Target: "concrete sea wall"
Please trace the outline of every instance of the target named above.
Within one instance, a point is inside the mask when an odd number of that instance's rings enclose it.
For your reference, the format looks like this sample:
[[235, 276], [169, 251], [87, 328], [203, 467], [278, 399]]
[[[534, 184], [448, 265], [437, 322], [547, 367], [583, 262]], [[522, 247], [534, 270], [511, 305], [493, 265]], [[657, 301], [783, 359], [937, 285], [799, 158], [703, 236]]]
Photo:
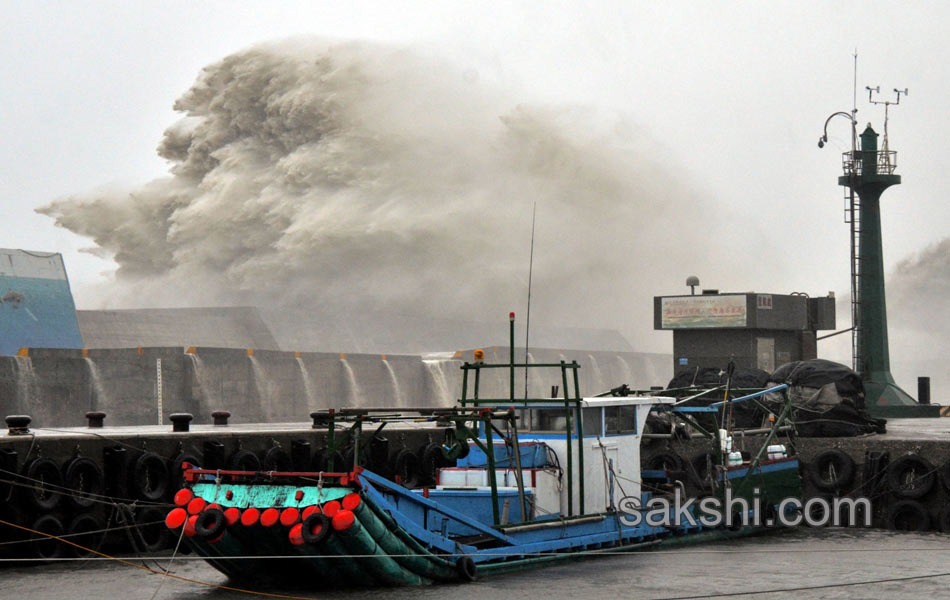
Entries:
[[[112, 349], [30, 349], [25, 356], [0, 356], [0, 414], [30, 414], [36, 427], [83, 426], [86, 411], [105, 411], [108, 425], [151, 425], [168, 422], [169, 413], [192, 412], [196, 423], [210, 423], [212, 410], [230, 410], [233, 422], [305, 422], [310, 411], [330, 407], [431, 407], [452, 405], [461, 393], [461, 363], [473, 359], [472, 350], [436, 355], [348, 354], [197, 347], [164, 347]], [[582, 395], [594, 395], [625, 383], [638, 389], [667, 383], [672, 363], [667, 355], [624, 352], [531, 349], [528, 360], [533, 363], [577, 360], [580, 365], [579, 385]], [[509, 375], [508, 369], [486, 370], [480, 382], [482, 397], [508, 397]], [[561, 386], [560, 370], [532, 370], [528, 382], [529, 397], [548, 396], [553, 385]], [[486, 347], [486, 361], [508, 363], [508, 348]], [[524, 394], [524, 369], [516, 369], [516, 396]], [[525, 361], [523, 349], [516, 349], [516, 363]]]

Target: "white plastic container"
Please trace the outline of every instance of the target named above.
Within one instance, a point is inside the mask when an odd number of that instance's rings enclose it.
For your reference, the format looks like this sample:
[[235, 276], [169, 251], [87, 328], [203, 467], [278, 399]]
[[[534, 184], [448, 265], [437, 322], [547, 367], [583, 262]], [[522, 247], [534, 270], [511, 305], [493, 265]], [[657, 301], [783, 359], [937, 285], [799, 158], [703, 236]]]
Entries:
[[488, 485], [488, 476], [487, 469], [466, 469], [466, 486], [471, 487], [479, 487]]
[[785, 445], [771, 445], [767, 447], [767, 452], [770, 454], [780, 454], [785, 456], [787, 452]]
[[728, 453], [728, 466], [736, 466], [741, 465], [743, 461], [741, 452], [736, 451]]
[[732, 443], [732, 438], [728, 434], [727, 430], [723, 429], [719, 429], [719, 437], [721, 446], [721, 450], [723, 453], [727, 453], [731, 451]]
[[439, 470], [438, 484], [441, 486], [450, 487], [462, 487], [466, 486], [467, 473], [467, 469], [457, 468], [443, 468]]

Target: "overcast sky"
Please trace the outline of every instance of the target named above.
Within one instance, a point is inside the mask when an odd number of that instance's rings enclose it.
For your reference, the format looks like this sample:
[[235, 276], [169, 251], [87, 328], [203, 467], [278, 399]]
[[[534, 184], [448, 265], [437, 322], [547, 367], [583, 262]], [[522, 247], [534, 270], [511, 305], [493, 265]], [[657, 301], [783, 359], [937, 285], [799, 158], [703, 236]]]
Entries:
[[[655, 153], [694, 188], [735, 216], [735, 230], [685, 242], [701, 250], [750, 228], [772, 232], [784, 258], [782, 264], [757, 264], [754, 257], [740, 256], [713, 278], [697, 272], [705, 285], [734, 290], [844, 292], [848, 289], [847, 228], [842, 222], [842, 190], [835, 184], [850, 135], [844, 118], [831, 124], [831, 142], [821, 151], [815, 146], [827, 115], [852, 107], [852, 53], [858, 51], [859, 120], [882, 130], [883, 111], [867, 104], [865, 85], [911, 90], [891, 114], [891, 148], [897, 150], [903, 185], [885, 192], [883, 206], [885, 262], [889, 265], [948, 236], [950, 190], [943, 147], [950, 137], [946, 103], [950, 98], [948, 4], [932, 2], [465, 2], [80, 2], [4, 1], [0, 31], [0, 165], [0, 247], [63, 252], [80, 308], [96, 304], [86, 289], [112, 268], [112, 262], [78, 252], [91, 243], [58, 227], [33, 209], [57, 198], [114, 183], [139, 184], [165, 173], [168, 165], [154, 152], [164, 130], [179, 117], [171, 108], [175, 99], [188, 89], [203, 66], [257, 42], [302, 34], [408, 43], [459, 63], [481, 80], [504, 89], [513, 101], [591, 106], [628, 113], [655, 144]], [[657, 294], [679, 292], [689, 269], [685, 264], [666, 281], [630, 283], [654, 286]]]

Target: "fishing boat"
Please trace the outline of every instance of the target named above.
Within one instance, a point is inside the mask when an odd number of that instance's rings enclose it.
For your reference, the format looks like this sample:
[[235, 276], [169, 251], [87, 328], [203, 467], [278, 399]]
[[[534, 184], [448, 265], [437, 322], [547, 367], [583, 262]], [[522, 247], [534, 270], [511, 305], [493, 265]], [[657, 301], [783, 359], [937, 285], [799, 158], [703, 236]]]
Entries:
[[[183, 543], [228, 577], [258, 585], [301, 586], [312, 588], [416, 585], [462, 581], [598, 553], [626, 551], [751, 532], [757, 527], [732, 522], [711, 525], [656, 519], [656, 499], [678, 495], [674, 478], [664, 471], [640, 472], [640, 444], [649, 412], [665, 410], [713, 440], [718, 451], [709, 496], [723, 500], [734, 493], [761, 502], [735, 516], [774, 515], [781, 499], [799, 494], [798, 459], [769, 446], [789, 411], [776, 415], [773, 432], [756, 456], [737, 460], [729, 445], [728, 429], [701, 427], [694, 413], [704, 411], [718, 416], [731, 402], [754, 401], [759, 394], [782, 392], [783, 386], [701, 408], [661, 395], [581, 397], [577, 362], [515, 364], [513, 312], [510, 318], [511, 345], [508, 364], [484, 363], [484, 352], [461, 365], [462, 391], [456, 407], [440, 409], [329, 409], [314, 413], [315, 427], [326, 428], [326, 470], [307, 472], [208, 470], [184, 464], [184, 483], [165, 521]], [[390, 422], [427, 427], [443, 441], [438, 455], [425, 458], [439, 463], [436, 485], [416, 486], [397, 468], [386, 474], [362, 467], [361, 457], [369, 445], [363, 428], [375, 425], [375, 435]], [[546, 398], [515, 398], [515, 369], [545, 369], [559, 373], [561, 388]], [[510, 385], [508, 398], [480, 397], [480, 375], [487, 369], [508, 369]], [[339, 452], [345, 447], [352, 449], [345, 460]]]

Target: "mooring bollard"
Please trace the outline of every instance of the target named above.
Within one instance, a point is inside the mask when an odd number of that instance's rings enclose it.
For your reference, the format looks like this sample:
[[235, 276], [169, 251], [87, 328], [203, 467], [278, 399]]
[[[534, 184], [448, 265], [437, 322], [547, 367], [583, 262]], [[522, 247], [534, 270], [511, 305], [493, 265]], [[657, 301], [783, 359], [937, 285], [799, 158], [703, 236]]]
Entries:
[[228, 426], [228, 420], [231, 415], [230, 411], [222, 410], [217, 410], [213, 412], [212, 411], [213, 423], [216, 426]]
[[102, 428], [104, 425], [104, 420], [106, 416], [106, 413], [101, 411], [90, 411], [85, 413], [85, 417], [88, 421], [88, 428]]
[[193, 419], [193, 415], [189, 413], [172, 413], [169, 417], [173, 424], [173, 432], [188, 432], [190, 427], [189, 424]]
[[28, 415], [10, 415], [5, 418], [5, 421], [8, 427], [8, 435], [25, 435], [30, 434], [29, 426], [32, 420], [32, 418]]

